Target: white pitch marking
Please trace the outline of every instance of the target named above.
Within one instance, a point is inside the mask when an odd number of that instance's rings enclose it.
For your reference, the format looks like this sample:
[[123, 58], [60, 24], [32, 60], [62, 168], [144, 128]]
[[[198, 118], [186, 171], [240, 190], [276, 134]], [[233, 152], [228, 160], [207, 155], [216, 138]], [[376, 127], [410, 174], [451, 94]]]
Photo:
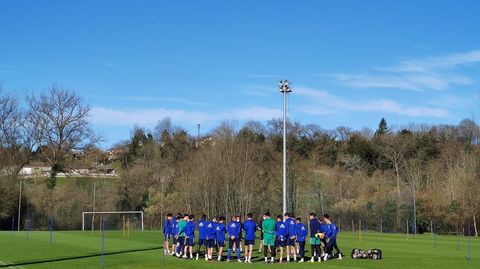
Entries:
[[[26, 269], [25, 268], [21, 266], [17, 266], [13, 265], [6, 268], [22, 269]], [[7, 263], [0, 260], [0, 264], [5, 265], [9, 265], [13, 263]]]

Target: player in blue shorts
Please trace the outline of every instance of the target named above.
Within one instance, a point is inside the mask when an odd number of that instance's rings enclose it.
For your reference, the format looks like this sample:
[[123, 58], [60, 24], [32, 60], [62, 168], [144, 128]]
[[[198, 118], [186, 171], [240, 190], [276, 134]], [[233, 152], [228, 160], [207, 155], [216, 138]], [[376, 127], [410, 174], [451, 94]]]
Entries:
[[233, 216], [231, 221], [227, 225], [227, 232], [229, 236], [229, 243], [227, 255], [227, 262], [229, 262], [230, 261], [232, 249], [235, 248], [237, 254], [237, 258], [238, 262], [241, 262], [240, 255], [240, 243], [241, 239], [240, 237], [241, 229], [241, 225], [237, 220], [237, 216]]
[[325, 235], [326, 241], [327, 242], [326, 249], [327, 254], [325, 255], [324, 260], [328, 259], [333, 258], [333, 249], [335, 248], [337, 252], [338, 256], [338, 259], [342, 260], [342, 254], [337, 244], [336, 240], [337, 236], [340, 231], [338, 227], [333, 223], [329, 215], [328, 214], [324, 214], [323, 218], [325, 223], [328, 225], [328, 229]]
[[208, 247], [207, 253], [205, 256], [205, 260], [208, 261], [208, 260], [212, 260], [213, 256], [213, 251], [216, 246], [216, 226], [217, 228], [216, 218], [214, 218], [209, 222], [208, 221], [205, 233], [206, 231], [207, 249]]
[[208, 223], [206, 219], [206, 215], [203, 215], [201, 219], [202, 220], [199, 220], [197, 224], [198, 234], [198, 243], [197, 247], [196, 260], [198, 260], [202, 245], [205, 249], [204, 253], [207, 258], [208, 246], [206, 238], [206, 231], [207, 225]]
[[[282, 215], [278, 215], [277, 218], [275, 233], [276, 234], [275, 247], [276, 248], [280, 248], [280, 257], [279, 262], [283, 264], [283, 253], [285, 246], [286, 248], [287, 237], [288, 231], [283, 219]], [[273, 257], [275, 258], [275, 253], [273, 253]]]
[[173, 216], [170, 212], [166, 215], [166, 219], [163, 227], [164, 243], [164, 252], [166, 255], [170, 255], [170, 251], [169, 244], [170, 240], [172, 237], [172, 220]]
[[244, 223], [243, 225], [245, 233], [245, 262], [248, 263], [252, 263], [251, 260], [255, 243], [255, 234], [257, 229], [257, 225], [255, 221], [252, 220], [253, 216], [252, 212], [247, 214], [247, 219]]
[[241, 223], [240, 224], [240, 228], [241, 227], [239, 236], [240, 240], [239, 246], [240, 248], [240, 252], [244, 251], [242, 249], [243, 230], [243, 224], [241, 220], [241, 216], [239, 215], [236, 216], [237, 222]]
[[173, 240], [171, 254], [172, 256], [177, 254], [179, 252], [178, 247], [179, 243], [178, 242], [178, 224], [181, 217], [179, 213], [172, 221], [172, 236]]
[[302, 223], [301, 218], [296, 218], [296, 236], [299, 246], [299, 252], [300, 258], [299, 262], [304, 262], [305, 254], [305, 247], [306, 239], [308, 235], [308, 229], [305, 224]]
[[286, 253], [287, 251], [286, 258], [287, 262], [291, 261], [290, 260], [290, 255], [292, 251], [293, 253], [293, 260], [296, 261], [296, 247], [295, 249], [296, 243], [296, 222], [293, 216], [292, 217], [290, 213], [285, 213], [284, 216], [284, 222], [287, 228], [287, 232]]
[[184, 229], [185, 236], [184, 253], [183, 258], [187, 259], [187, 252], [189, 255], [190, 259], [193, 259], [193, 248], [195, 240], [195, 230], [194, 215], [189, 215], [188, 218], [187, 223]]
[[223, 249], [225, 246], [226, 239], [225, 234], [227, 232], [225, 226], [224, 227], [225, 217], [220, 217], [218, 222], [216, 226], [216, 235], [218, 250], [218, 261], [222, 261]]

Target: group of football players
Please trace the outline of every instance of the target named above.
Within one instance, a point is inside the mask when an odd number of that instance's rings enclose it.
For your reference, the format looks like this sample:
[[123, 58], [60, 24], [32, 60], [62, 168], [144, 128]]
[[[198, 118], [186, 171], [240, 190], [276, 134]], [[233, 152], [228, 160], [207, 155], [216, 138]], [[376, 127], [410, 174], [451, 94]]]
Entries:
[[[177, 214], [174, 218], [173, 214], [167, 214], [163, 228], [164, 238], [164, 248], [165, 254], [187, 259], [198, 259], [202, 255], [206, 261], [212, 261], [216, 252], [218, 261], [222, 261], [224, 257], [224, 250], [228, 243], [226, 262], [232, 261], [232, 254], [236, 254], [236, 260], [240, 262], [251, 263], [258, 231], [260, 235], [260, 245], [258, 249], [260, 254], [263, 249], [265, 263], [301, 262], [305, 262], [305, 246], [308, 237], [311, 248], [311, 255], [310, 262], [320, 262], [335, 258], [342, 259], [342, 254], [337, 244], [337, 236], [340, 229], [333, 223], [331, 217], [325, 213], [320, 220], [314, 212], [309, 214], [309, 230], [300, 217], [296, 218], [290, 214], [278, 215], [275, 220], [268, 211], [263, 214], [261, 222], [257, 224], [253, 219], [253, 214], [249, 213], [243, 223], [239, 215], [233, 216], [228, 223], [225, 217], [213, 217], [210, 221], [205, 214], [196, 223], [194, 215], [188, 214]], [[195, 253], [193, 249], [196, 243], [197, 247]], [[279, 260], [275, 259], [279, 251]], [[240, 258], [244, 251], [244, 259]], [[198, 242], [194, 241], [198, 235]], [[336, 254], [332, 253], [335, 248]], [[199, 231], [196, 236], [195, 231]], [[203, 246], [203, 255], [201, 251]]]

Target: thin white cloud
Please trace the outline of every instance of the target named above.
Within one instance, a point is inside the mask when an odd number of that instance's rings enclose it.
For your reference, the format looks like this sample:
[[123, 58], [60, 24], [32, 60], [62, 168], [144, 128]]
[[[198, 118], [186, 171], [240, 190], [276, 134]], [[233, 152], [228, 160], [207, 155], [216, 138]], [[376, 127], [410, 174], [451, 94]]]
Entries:
[[252, 90], [248, 91], [249, 90], [246, 90], [241, 93], [245, 95], [246, 95], [262, 97], [266, 97], [270, 95], [264, 92], [261, 92]]
[[296, 93], [310, 98], [315, 98], [318, 106], [304, 106], [301, 108], [302, 112], [314, 115], [321, 115], [338, 113], [343, 111], [352, 112], [383, 112], [414, 117], [426, 117], [424, 116], [441, 118], [449, 115], [447, 110], [440, 108], [424, 106], [412, 106], [404, 105], [392, 100], [386, 99], [378, 99], [363, 101], [355, 101], [347, 100], [331, 94], [325, 91], [315, 90], [308, 88], [300, 88], [302, 87], [294, 89]]
[[227, 115], [231, 115], [233, 119], [240, 120], [269, 120], [273, 118], [277, 118], [281, 116], [283, 112], [279, 109], [275, 109], [263, 107], [253, 106], [254, 107], [250, 107], [238, 109], [233, 110], [231, 113], [227, 113]]
[[105, 67], [106, 66], [113, 69], [117, 69], [125, 71], [130, 71], [134, 70], [125, 66], [110, 62], [106, 62], [108, 63], [105, 63]]
[[121, 96], [101, 95], [97, 95], [96, 97], [112, 99], [119, 100], [133, 101], [142, 102], [159, 102], [174, 103], [178, 103], [190, 105], [203, 106], [211, 106], [211, 104], [206, 102], [194, 101], [186, 99], [178, 98], [164, 97], [142, 96]]
[[246, 76], [250, 78], [263, 79], [278, 79], [282, 78], [278, 75], [264, 74], [254, 74], [252, 75], [251, 75]]
[[464, 53], [458, 53], [437, 57], [428, 57], [416, 60], [415, 59], [401, 62], [397, 65], [390, 67], [375, 67], [376, 72], [363, 74], [346, 74], [342, 73], [323, 76], [348, 86], [355, 88], [369, 88], [398, 89], [420, 91], [430, 90], [443, 91], [449, 89], [453, 85], [470, 85], [474, 83], [474, 80], [464, 75], [456, 74], [450, 70], [459, 66], [463, 66], [480, 63], [480, 50], [476, 50]]
[[245, 89], [241, 92], [246, 95], [257, 96], [263, 97], [270, 96], [276, 92], [275, 88], [271, 86], [257, 85], [246, 85], [241, 87], [241, 88]]
[[212, 117], [211, 115], [203, 112], [192, 112], [181, 110], [160, 108], [152, 109], [116, 109], [97, 107], [92, 107], [92, 123], [107, 126], [131, 126], [135, 124], [143, 126], [154, 126], [157, 122], [163, 118], [168, 117], [177, 122], [182, 124], [189, 123], [201, 123], [210, 121]]
[[227, 111], [220, 111], [217, 113], [211, 113], [200, 111], [189, 111], [177, 109], [158, 108], [152, 109], [125, 109], [96, 107], [92, 108], [92, 123], [104, 126], [131, 126], [135, 124], [148, 127], [153, 127], [160, 119], [167, 117], [171, 118], [175, 122], [180, 124], [205, 123], [219, 122], [225, 119], [230, 120], [237, 120], [241, 121], [252, 120], [268, 120], [280, 116], [282, 112], [278, 109], [273, 109], [265, 107], [251, 106], [253, 107], [238, 108]]
[[436, 57], [429, 57], [417, 60], [411, 60], [403, 61], [397, 66], [390, 68], [386, 68], [385, 70], [393, 71], [398, 72], [430, 72], [435, 69], [444, 68], [449, 68], [457, 66], [473, 64], [480, 63], [480, 50], [473, 50], [473, 51], [462, 53], [457, 53]]

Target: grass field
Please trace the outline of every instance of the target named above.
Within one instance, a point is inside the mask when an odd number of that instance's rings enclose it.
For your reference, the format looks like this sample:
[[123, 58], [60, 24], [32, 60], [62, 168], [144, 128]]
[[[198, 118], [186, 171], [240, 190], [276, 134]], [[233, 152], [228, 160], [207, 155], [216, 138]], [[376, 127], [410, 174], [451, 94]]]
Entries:
[[[363, 233], [361, 243], [348, 232], [341, 234], [338, 240], [340, 248], [348, 256], [341, 260], [333, 260], [321, 263], [285, 264], [265, 265], [259, 260], [262, 256], [256, 253], [258, 262], [254, 264], [243, 264], [235, 263], [182, 260], [172, 257], [164, 257], [161, 247], [162, 239], [159, 232], [153, 231], [142, 231], [131, 232], [129, 239], [123, 239], [122, 233], [118, 231], [105, 231], [105, 245], [104, 268], [125, 268], [140, 269], [167, 268], [171, 269], [182, 268], [261, 268], [265, 267], [300, 268], [316, 267], [331, 268], [431, 268], [439, 269], [448, 268], [480, 268], [480, 242], [478, 238], [472, 238], [472, 261], [466, 260], [467, 250], [467, 237], [461, 237], [457, 251], [457, 238], [453, 236], [437, 236], [435, 248], [431, 235], [419, 235], [414, 239], [407, 240], [406, 235], [370, 233]], [[28, 241], [25, 232], [0, 232], [0, 268], [33, 268], [37, 269], [52, 268], [102, 268], [101, 259], [101, 234], [97, 232], [85, 232], [75, 231], [63, 232], [59, 231], [53, 233], [53, 241], [51, 245], [49, 232], [30, 232]], [[364, 249], [373, 248], [382, 248], [384, 255], [384, 259], [379, 261], [365, 260], [352, 260], [349, 256], [351, 249], [356, 247]]]

